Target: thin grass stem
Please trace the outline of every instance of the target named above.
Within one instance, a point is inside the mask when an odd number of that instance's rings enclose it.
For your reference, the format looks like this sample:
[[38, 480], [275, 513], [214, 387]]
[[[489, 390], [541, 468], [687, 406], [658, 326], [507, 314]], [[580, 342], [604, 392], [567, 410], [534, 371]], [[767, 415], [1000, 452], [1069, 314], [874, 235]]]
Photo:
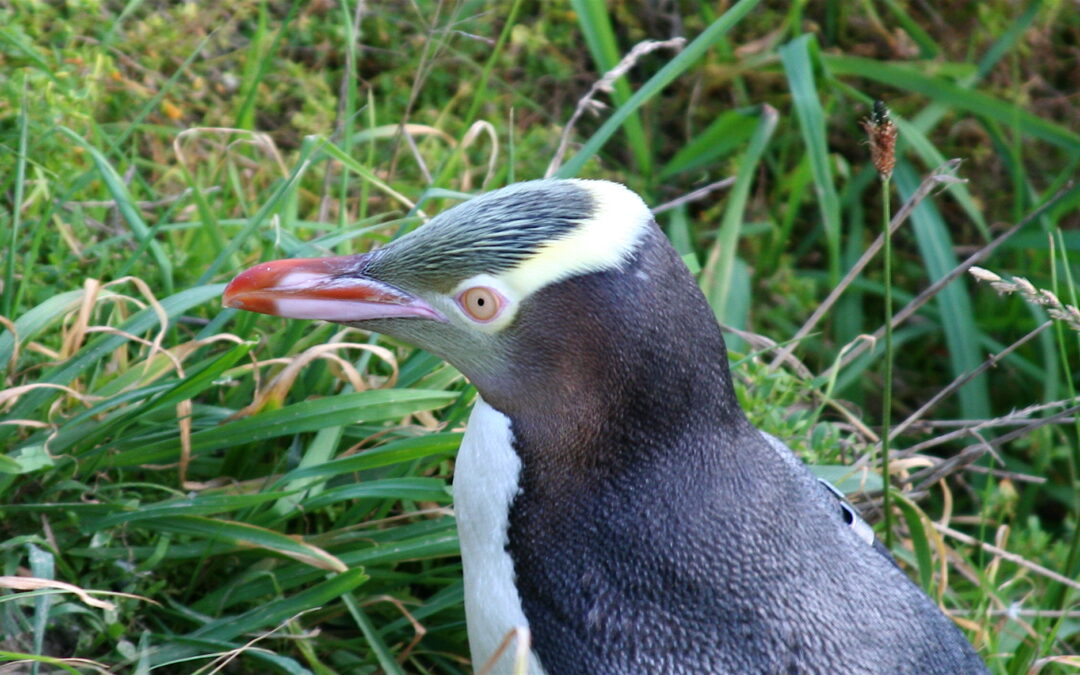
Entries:
[[6, 256], [6, 261], [2, 295], [3, 299], [2, 315], [14, 318], [16, 292], [14, 284], [16, 255], [24, 195], [28, 132], [27, 91], [26, 81], [24, 76], [20, 104], [20, 112], [18, 118], [19, 136], [12, 213], [10, 242]]
[[893, 382], [892, 275], [892, 233], [889, 225], [891, 221], [890, 176], [883, 175], [881, 179], [884, 229], [883, 261], [884, 275], [884, 298], [885, 330], [884, 343], [885, 355], [882, 412], [882, 445], [883, 509], [886, 547], [892, 549], [893, 538], [889, 460], [891, 445], [891, 419]]

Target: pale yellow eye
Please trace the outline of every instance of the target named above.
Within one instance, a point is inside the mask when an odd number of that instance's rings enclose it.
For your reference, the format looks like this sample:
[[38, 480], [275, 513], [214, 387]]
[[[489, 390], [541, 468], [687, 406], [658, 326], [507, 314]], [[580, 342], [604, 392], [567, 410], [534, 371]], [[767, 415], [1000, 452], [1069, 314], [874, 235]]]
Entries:
[[497, 317], [505, 304], [504, 298], [497, 291], [488, 287], [479, 286], [465, 289], [458, 297], [458, 302], [464, 312], [472, 319], [479, 322], [488, 322]]

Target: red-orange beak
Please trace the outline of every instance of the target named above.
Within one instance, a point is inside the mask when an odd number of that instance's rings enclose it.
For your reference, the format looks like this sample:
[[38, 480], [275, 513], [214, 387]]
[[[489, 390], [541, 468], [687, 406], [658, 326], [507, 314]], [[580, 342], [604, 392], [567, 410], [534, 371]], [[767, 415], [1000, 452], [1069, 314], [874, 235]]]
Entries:
[[296, 319], [320, 319], [342, 323], [391, 318], [424, 318], [439, 321], [447, 321], [440, 312], [419, 298], [383, 282], [362, 275], [366, 254], [336, 257], [278, 260], [259, 264], [237, 275], [227, 286], [223, 295], [223, 304], [227, 307]]

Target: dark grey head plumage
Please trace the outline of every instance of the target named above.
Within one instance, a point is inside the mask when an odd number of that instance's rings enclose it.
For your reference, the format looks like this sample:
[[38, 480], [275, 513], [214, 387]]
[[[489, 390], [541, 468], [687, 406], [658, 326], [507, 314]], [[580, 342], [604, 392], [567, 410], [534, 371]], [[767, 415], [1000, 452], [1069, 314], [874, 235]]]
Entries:
[[372, 276], [390, 281], [406, 279], [408, 286], [419, 285], [447, 293], [459, 280], [482, 273], [496, 275], [514, 267], [537, 253], [541, 247], [569, 236], [584, 223], [594, 218], [598, 204], [594, 194], [580, 182], [539, 180], [520, 183], [476, 197], [436, 216], [431, 221], [372, 256], [365, 271]]

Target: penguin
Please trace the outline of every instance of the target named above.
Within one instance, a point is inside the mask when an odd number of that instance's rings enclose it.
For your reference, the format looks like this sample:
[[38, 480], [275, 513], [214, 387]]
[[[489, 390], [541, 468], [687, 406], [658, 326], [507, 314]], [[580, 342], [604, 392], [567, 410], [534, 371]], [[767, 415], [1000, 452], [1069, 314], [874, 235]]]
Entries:
[[479, 391], [457, 458], [453, 486], [463, 565], [467, 627], [474, 666], [493, 661], [492, 673], [514, 673], [514, 649], [495, 657], [502, 639], [516, 630], [529, 636], [528, 672], [535, 674], [869, 673], [956, 674], [989, 672], [959, 628], [898, 567], [852, 510], [821, 484], [787, 446], [752, 426], [736, 399], [720, 327], [691, 274], [638, 195], [620, 184], [598, 180], [550, 179], [517, 183], [464, 201], [388, 245], [360, 255], [264, 262], [236, 275], [223, 294], [228, 307], [299, 319], [322, 319], [390, 335], [429, 351], [458, 368]]

